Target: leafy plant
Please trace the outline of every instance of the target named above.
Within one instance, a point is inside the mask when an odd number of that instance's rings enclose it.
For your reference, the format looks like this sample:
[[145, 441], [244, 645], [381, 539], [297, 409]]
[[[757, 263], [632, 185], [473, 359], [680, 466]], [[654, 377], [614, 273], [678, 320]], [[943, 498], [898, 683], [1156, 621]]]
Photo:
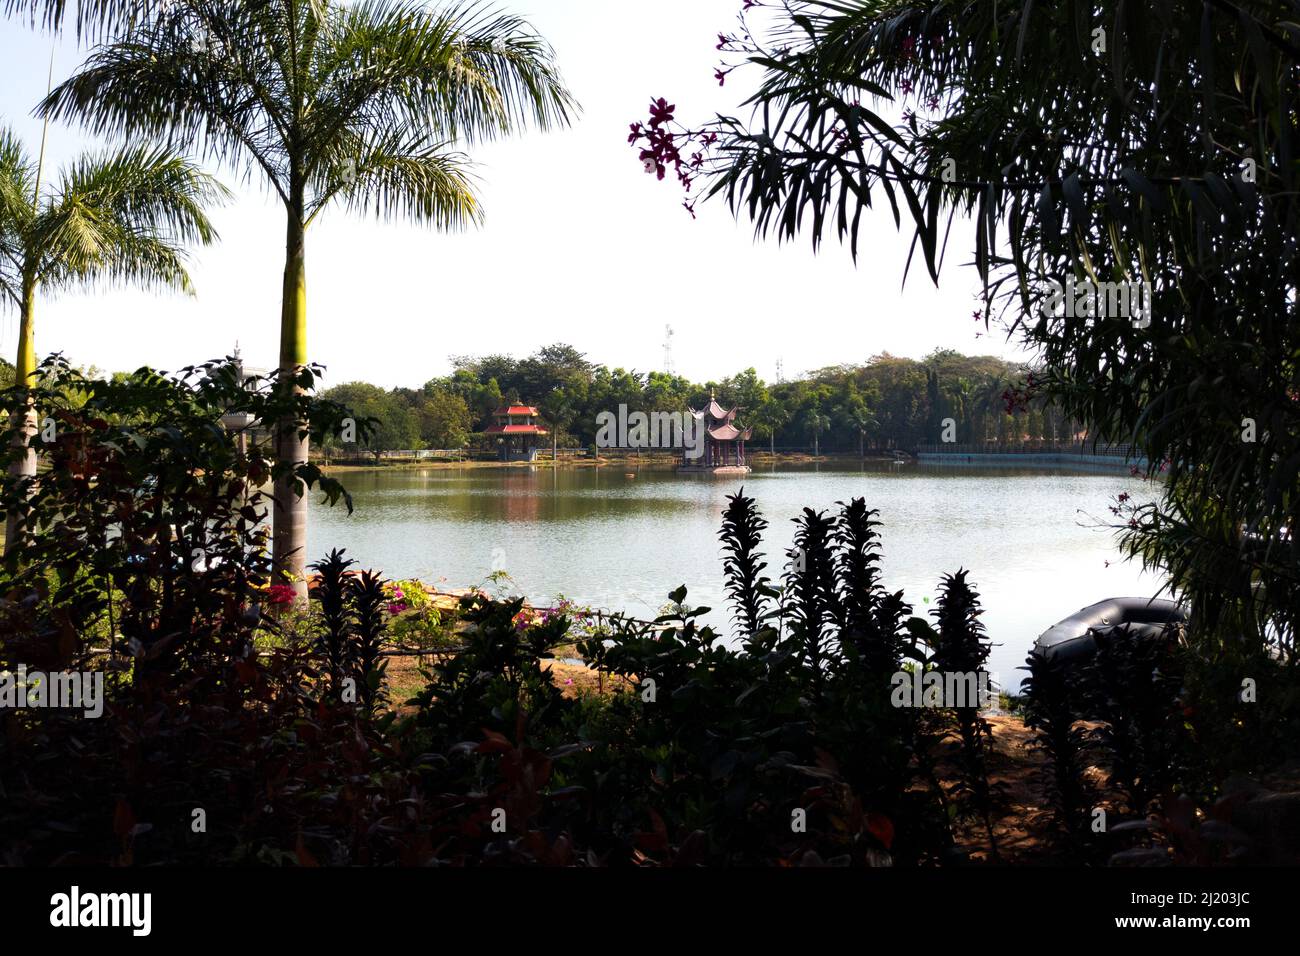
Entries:
[[319, 607], [319, 618], [317, 624], [317, 650], [326, 667], [334, 695], [342, 695], [344, 678], [350, 670], [354, 623], [349, 609], [350, 583], [354, 573], [350, 570], [356, 563], [344, 557], [344, 551], [335, 549], [325, 558], [309, 566], [316, 576], [310, 595]]
[[728, 594], [734, 607], [737, 627], [752, 653], [761, 647], [759, 634], [768, 611], [771, 598], [777, 593], [763, 573], [767, 566], [760, 551], [762, 537], [768, 522], [756, 511], [754, 499], [745, 496], [742, 488], [737, 494], [728, 496], [728, 506], [724, 511], [720, 536], [725, 556], [723, 565]]
[[1040, 778], [1057, 837], [1064, 851], [1077, 858], [1087, 856], [1091, 843], [1091, 812], [1096, 805], [1096, 793], [1087, 775], [1090, 738], [1087, 730], [1078, 725], [1077, 704], [1072, 686], [1073, 677], [1067, 665], [1034, 649], [1026, 660], [1029, 675], [1022, 684], [1024, 722], [1035, 734], [1034, 744], [1046, 757], [1047, 765], [1041, 773]]
[[[234, 361], [211, 362], [166, 375], [147, 369], [107, 381], [89, 379], [56, 355], [42, 364], [30, 388], [14, 387], [0, 397], [12, 415], [34, 400], [49, 418], [42, 447], [52, 467], [40, 476], [7, 474], [0, 499], [5, 510], [22, 509], [38, 531], [6, 556], [1, 584], [5, 590], [39, 595], [39, 612], [60, 625], [61, 641], [21, 651], [63, 664], [85, 649], [85, 637], [105, 625], [134, 650], [137, 672], [165, 672], [175, 666], [203, 669], [214, 651], [242, 658], [251, 652], [251, 631], [259, 623], [272, 579], [265, 559], [267, 498], [261, 489], [268, 480], [279, 477], [301, 489], [318, 488], [328, 502], [352, 502], [340, 483], [312, 465], [272, 463], [260, 441], [238, 441], [276, 414], [292, 413], [316, 430], [336, 427], [348, 410], [299, 393], [286, 398], [277, 376], [242, 381]], [[305, 369], [295, 380], [311, 384], [319, 370]], [[24, 450], [8, 447], [10, 459]], [[222, 422], [241, 423], [229, 431]]]
[[352, 607], [352, 629], [354, 637], [353, 663], [363, 706], [366, 714], [373, 714], [385, 698], [384, 683], [387, 663], [381, 656], [387, 633], [388, 599], [382, 577], [369, 571], [363, 571], [348, 583]]
[[[960, 570], [954, 574], [945, 576], [939, 587], [940, 595], [933, 615], [938, 623], [932, 660], [940, 673], [955, 675], [984, 675], [990, 648], [980, 617], [982, 613], [977, 594], [968, 583], [966, 571]], [[964, 790], [976, 812], [983, 820], [993, 855], [997, 858], [998, 850], [992, 822], [993, 798], [988, 779], [987, 759], [992, 737], [991, 725], [979, 713], [983, 700], [952, 707], [961, 746], [961, 773]]]

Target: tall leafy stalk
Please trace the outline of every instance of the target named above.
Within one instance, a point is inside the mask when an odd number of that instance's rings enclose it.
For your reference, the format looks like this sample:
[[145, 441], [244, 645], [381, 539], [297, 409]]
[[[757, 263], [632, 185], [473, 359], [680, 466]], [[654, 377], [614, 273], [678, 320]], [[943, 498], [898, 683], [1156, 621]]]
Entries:
[[770, 645], [775, 638], [775, 630], [768, 628], [763, 639], [759, 636], [775, 592], [768, 577], [763, 573], [767, 566], [761, 551], [762, 536], [768, 525], [757, 509], [753, 498], [745, 496], [742, 488], [738, 494], [729, 496], [719, 536], [722, 542], [724, 557], [723, 565], [727, 591], [734, 610], [734, 618], [747, 649], [753, 652]]

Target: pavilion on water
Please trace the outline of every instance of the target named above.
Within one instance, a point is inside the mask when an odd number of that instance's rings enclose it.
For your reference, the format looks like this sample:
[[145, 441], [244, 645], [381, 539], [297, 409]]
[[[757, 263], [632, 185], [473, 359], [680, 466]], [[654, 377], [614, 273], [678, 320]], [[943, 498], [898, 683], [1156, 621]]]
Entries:
[[500, 407], [494, 412], [495, 424], [487, 428], [484, 433], [497, 438], [499, 460], [504, 461], [529, 461], [535, 456], [540, 439], [549, 433], [537, 423], [540, 413], [536, 407], [517, 404]]
[[703, 410], [697, 411], [693, 409], [689, 412], [704, 430], [704, 447], [701, 456], [693, 459], [687, 456], [688, 449], [684, 450], [679, 472], [708, 472], [718, 474], [738, 474], [747, 473], [751, 470], [746, 462], [745, 444], [752, 436], [752, 428], [741, 429], [736, 423], [736, 418], [741, 408], [737, 407], [728, 410], [721, 407], [711, 394], [709, 403]]

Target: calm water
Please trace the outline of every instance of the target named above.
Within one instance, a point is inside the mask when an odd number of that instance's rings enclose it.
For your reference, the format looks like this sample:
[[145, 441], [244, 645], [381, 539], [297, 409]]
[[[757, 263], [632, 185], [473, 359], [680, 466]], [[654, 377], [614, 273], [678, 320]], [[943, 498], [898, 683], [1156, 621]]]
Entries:
[[[480, 584], [495, 567], [508, 571], [522, 594], [542, 605], [561, 595], [585, 604], [652, 618], [678, 584], [689, 587], [688, 604], [715, 608], [708, 621], [729, 631], [717, 534], [726, 495], [736, 491], [741, 481], [646, 469], [630, 476], [623, 467], [571, 470], [523, 467], [509, 470], [394, 470], [353, 472], [342, 477], [355, 498], [356, 513], [313, 505], [309, 553], [314, 557], [333, 546], [392, 577], [415, 577], [450, 588]], [[932, 611], [940, 573], [967, 568], [986, 608], [984, 622], [995, 645], [990, 664], [1008, 687], [1018, 685], [1018, 668], [1036, 636], [1051, 624], [1090, 603], [1112, 596], [1155, 594], [1161, 581], [1120, 558], [1110, 532], [1100, 528], [1112, 495], [1125, 490], [1139, 499], [1151, 497], [1150, 487], [1124, 474], [923, 465], [868, 465], [848, 471], [796, 466], [754, 471], [743, 483], [770, 522], [766, 552], [773, 567], [791, 542], [794, 518], [805, 505], [824, 510], [857, 495], [882, 514], [883, 580], [891, 590], [903, 589], [919, 615]]]

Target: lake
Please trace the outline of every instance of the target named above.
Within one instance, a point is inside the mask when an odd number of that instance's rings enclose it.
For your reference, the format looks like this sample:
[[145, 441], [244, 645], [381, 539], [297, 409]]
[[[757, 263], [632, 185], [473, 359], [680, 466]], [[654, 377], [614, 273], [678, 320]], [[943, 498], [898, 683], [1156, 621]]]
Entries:
[[[332, 547], [343, 548], [363, 565], [397, 578], [415, 577], [444, 588], [478, 585], [495, 569], [504, 569], [533, 604], [547, 605], [561, 595], [579, 603], [653, 618], [676, 586], [686, 584], [689, 605], [714, 608], [707, 621], [730, 635], [717, 534], [726, 498], [742, 481], [645, 468], [634, 473], [620, 465], [605, 468], [391, 469], [348, 472], [340, 476], [356, 500], [354, 515], [313, 503], [309, 550], [312, 561]], [[792, 519], [806, 506], [831, 510], [837, 502], [860, 496], [881, 515], [883, 581], [891, 591], [902, 589], [920, 616], [932, 611], [941, 574], [967, 568], [985, 609], [984, 620], [994, 647], [989, 665], [1006, 687], [1017, 688], [1024, 658], [1038, 633], [1080, 608], [1108, 597], [1156, 594], [1162, 579], [1120, 556], [1107, 523], [1112, 495], [1125, 491], [1141, 500], [1152, 498], [1151, 486], [1122, 472], [1091, 473], [1064, 469], [870, 463], [850, 468], [802, 465], [759, 467], [742, 482], [771, 524], [766, 538], [769, 572], [782, 564], [793, 535]]]

